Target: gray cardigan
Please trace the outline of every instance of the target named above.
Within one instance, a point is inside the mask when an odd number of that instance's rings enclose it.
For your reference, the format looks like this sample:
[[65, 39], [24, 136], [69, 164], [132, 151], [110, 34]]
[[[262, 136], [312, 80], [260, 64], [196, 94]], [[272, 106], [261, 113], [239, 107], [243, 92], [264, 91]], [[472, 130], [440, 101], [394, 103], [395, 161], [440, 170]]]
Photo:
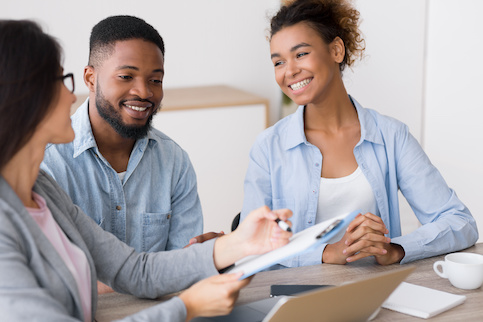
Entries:
[[[41, 170], [33, 190], [44, 198], [54, 218], [69, 239], [86, 254], [91, 270], [92, 302], [92, 316], [95, 317], [97, 297], [97, 279], [109, 285], [116, 291], [146, 298], [154, 298], [181, 290], [206, 277], [217, 274], [213, 261], [213, 240], [184, 249], [157, 253], [138, 253], [101, 228], [79, 209], [50, 177]], [[2, 318], [8, 321], [38, 320], [43, 321], [75, 321], [84, 319], [76, 283], [67, 267], [50, 242], [27, 211], [18, 197], [5, 180], [0, 175], [0, 310]], [[182, 302], [177, 296], [167, 301], [126, 318], [125, 321], [184, 321], [186, 317], [186, 310]]]

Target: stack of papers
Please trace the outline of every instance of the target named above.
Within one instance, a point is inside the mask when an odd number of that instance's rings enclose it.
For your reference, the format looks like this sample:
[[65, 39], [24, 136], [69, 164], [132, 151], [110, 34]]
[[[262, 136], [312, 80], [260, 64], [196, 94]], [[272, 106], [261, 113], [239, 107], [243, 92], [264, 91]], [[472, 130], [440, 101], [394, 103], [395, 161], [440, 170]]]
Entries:
[[453, 294], [413, 284], [402, 282], [394, 292], [389, 297], [382, 306], [384, 308], [410, 315], [426, 319], [434, 316], [461, 304], [466, 300], [466, 296]]

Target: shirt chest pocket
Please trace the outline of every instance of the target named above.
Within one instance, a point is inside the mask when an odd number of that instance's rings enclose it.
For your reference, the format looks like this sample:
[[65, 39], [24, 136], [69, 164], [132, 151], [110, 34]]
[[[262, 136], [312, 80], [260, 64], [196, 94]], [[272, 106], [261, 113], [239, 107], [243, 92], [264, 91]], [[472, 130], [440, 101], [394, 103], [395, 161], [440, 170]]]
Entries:
[[142, 225], [143, 238], [142, 245], [143, 243], [143, 251], [149, 252], [158, 251], [165, 251], [167, 243], [169, 234], [169, 229], [172, 215], [171, 211], [164, 213], [143, 213], [143, 227]]

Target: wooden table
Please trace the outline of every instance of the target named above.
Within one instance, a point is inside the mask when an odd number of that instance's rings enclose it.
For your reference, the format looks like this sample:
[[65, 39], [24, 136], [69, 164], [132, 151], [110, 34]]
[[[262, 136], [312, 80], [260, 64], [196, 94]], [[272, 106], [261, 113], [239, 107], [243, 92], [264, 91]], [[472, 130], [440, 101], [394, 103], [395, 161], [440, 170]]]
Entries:
[[[369, 258], [345, 265], [337, 265], [325, 264], [258, 273], [253, 279], [249, 286], [241, 291], [237, 304], [241, 304], [269, 297], [269, 289], [271, 284], [324, 284], [339, 285], [345, 282], [361, 279], [371, 275], [400, 267], [399, 264], [384, 266], [377, 265], [372, 258]], [[465, 295], [467, 298], [465, 303], [430, 319], [432, 321], [483, 321], [483, 293], [482, 288], [474, 290], [463, 290], [453, 287], [447, 279], [440, 278], [433, 270], [433, 263], [438, 260], [442, 260], [445, 256], [438, 256], [414, 262], [410, 264], [416, 266], [416, 270], [406, 279], [407, 282], [455, 294]], [[114, 293], [100, 295], [96, 317], [99, 322], [121, 318], [158, 303], [160, 301], [138, 299], [132, 296]], [[410, 320], [421, 321], [421, 319], [382, 308], [380, 312], [373, 321], [406, 321]], [[483, 242], [463, 251], [483, 254]]]

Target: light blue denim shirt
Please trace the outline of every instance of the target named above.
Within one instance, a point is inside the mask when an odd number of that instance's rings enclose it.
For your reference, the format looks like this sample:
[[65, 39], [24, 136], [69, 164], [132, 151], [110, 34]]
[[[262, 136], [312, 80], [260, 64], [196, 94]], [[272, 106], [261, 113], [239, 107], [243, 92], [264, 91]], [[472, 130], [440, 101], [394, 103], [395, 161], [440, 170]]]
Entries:
[[[389, 236], [393, 243], [401, 245], [406, 250], [402, 263], [463, 249], [474, 244], [478, 238], [477, 226], [470, 212], [458, 198], [453, 190], [449, 188], [438, 170], [434, 167], [416, 139], [410, 133], [406, 125], [394, 119], [364, 108], [356, 101], [351, 99], [357, 111], [361, 127], [361, 138], [354, 150], [354, 155], [359, 166], [372, 187], [379, 213], [389, 231]], [[242, 221], [250, 211], [264, 205], [273, 209], [288, 208], [293, 211], [292, 221], [294, 234], [315, 224], [321, 175], [322, 156], [319, 149], [307, 141], [304, 131], [304, 106], [300, 106], [297, 111], [260, 134], [250, 152], [250, 160], [244, 184], [244, 202], [241, 217]], [[399, 189], [411, 206], [422, 227], [402, 237], [398, 198]], [[285, 261], [283, 265], [291, 267], [316, 264], [321, 262], [321, 258], [325, 245], [321, 245], [316, 251]]]
[[135, 248], [137, 252], [148, 251], [161, 251], [181, 248], [188, 244], [189, 239], [202, 233], [203, 227], [201, 207], [197, 191], [196, 175], [186, 152], [171, 139], [156, 129], [151, 129], [148, 133], [147, 137], [136, 141], [129, 160], [125, 176], [122, 182], [116, 172], [99, 152], [91, 127], [88, 112], [88, 100], [85, 101], [72, 117], [72, 125], [76, 134], [73, 143], [58, 145], [50, 145], [46, 148], [45, 155], [41, 168], [51, 175], [83, 211], [92, 218], [104, 229], [112, 233], [122, 241]]

